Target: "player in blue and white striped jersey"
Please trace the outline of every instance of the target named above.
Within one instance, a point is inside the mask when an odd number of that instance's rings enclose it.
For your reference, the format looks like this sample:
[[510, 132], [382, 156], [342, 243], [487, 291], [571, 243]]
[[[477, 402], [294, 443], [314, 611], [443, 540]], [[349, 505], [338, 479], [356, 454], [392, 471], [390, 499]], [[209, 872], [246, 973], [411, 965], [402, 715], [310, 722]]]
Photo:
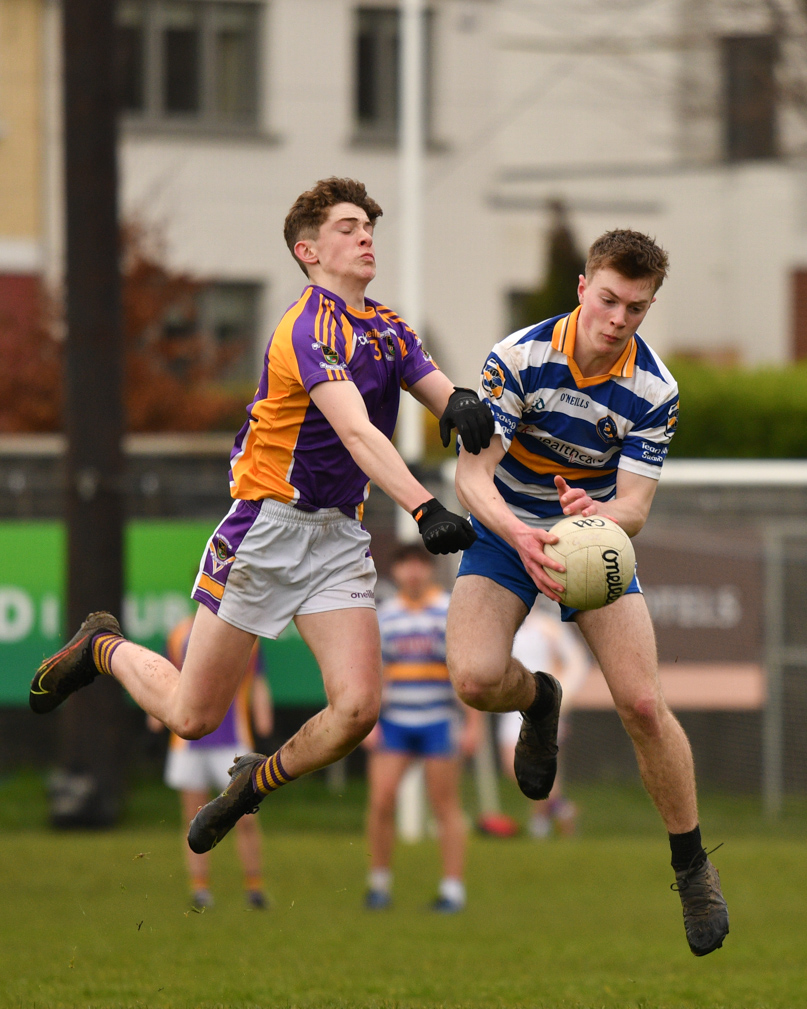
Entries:
[[[518, 784], [530, 799], [547, 798], [557, 766], [557, 726], [562, 692], [556, 680], [546, 673], [529, 671], [511, 655], [513, 637], [540, 592], [558, 603], [561, 587], [550, 574], [563, 568], [544, 553], [544, 546], [558, 541], [550, 527], [564, 515], [608, 515], [632, 537], [645, 525], [678, 416], [678, 391], [673, 377], [637, 331], [667, 273], [668, 255], [649, 237], [629, 229], [605, 233], [591, 246], [578, 288], [579, 307], [569, 314], [514, 333], [493, 347], [482, 372], [481, 389], [496, 418], [492, 445], [475, 457], [461, 450], [457, 471], [457, 495], [470, 512], [478, 540], [464, 553], [448, 616], [448, 665], [459, 696], [469, 705], [489, 711], [521, 711], [524, 716], [514, 763]], [[636, 577], [623, 597], [601, 609], [583, 612], [561, 606], [562, 619], [576, 621], [603, 672], [624, 725], [632, 739], [643, 780], [667, 828], [689, 946], [697, 956], [718, 949], [728, 931], [728, 916], [717, 873], [701, 843], [692, 755], [685, 733], [660, 694], [653, 626]]]
[[364, 744], [371, 751], [368, 764], [369, 786], [367, 828], [371, 862], [365, 904], [370, 909], [383, 909], [391, 904], [392, 860], [395, 830], [395, 801], [401, 779], [413, 760], [423, 759], [427, 791], [439, 832], [443, 874], [432, 909], [446, 913], [461, 911], [465, 904], [464, 867], [466, 832], [460, 797], [461, 760], [475, 750], [481, 728], [480, 712], [460, 706], [450, 681], [446, 660], [445, 630], [450, 595], [435, 582], [432, 557], [418, 544], [408, 544], [398, 547], [390, 571], [398, 593], [379, 607], [378, 614], [383, 656], [383, 692], [379, 722]]
[[563, 513], [554, 477], [558, 475], [584, 489], [594, 501], [607, 501], [615, 496], [619, 470], [657, 481], [678, 417], [678, 388], [671, 374], [650, 347], [636, 334], [606, 374], [589, 378], [582, 377], [574, 359], [581, 305], [574, 312], [516, 332], [494, 347], [483, 368], [481, 390], [494, 415], [496, 430], [506, 451], [495, 471], [494, 483], [513, 513], [528, 524], [552, 525]]

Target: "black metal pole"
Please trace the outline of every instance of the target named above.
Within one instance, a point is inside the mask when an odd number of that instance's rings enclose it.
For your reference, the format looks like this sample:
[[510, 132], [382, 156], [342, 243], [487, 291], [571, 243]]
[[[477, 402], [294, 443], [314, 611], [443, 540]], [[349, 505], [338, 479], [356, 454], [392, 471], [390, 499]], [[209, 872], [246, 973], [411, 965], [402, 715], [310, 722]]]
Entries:
[[[66, 352], [65, 425], [67, 438], [68, 624], [71, 635], [90, 611], [105, 609], [120, 615], [123, 585], [122, 396], [123, 372], [117, 181], [114, 3], [110, 0], [66, 0], [62, 3], [65, 161], [67, 336]], [[60, 757], [62, 789], [55, 788], [52, 810], [53, 822], [63, 826], [107, 826], [116, 820], [120, 802], [124, 746], [125, 707], [119, 686], [105, 676], [67, 701], [62, 717]]]

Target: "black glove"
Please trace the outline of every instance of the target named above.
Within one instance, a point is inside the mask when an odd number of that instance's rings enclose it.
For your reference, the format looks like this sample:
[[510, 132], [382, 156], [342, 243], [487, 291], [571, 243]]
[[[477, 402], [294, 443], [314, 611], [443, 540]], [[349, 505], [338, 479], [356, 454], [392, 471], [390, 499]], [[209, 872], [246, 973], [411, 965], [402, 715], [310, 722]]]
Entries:
[[473, 454], [478, 454], [481, 450], [489, 446], [494, 430], [494, 419], [489, 406], [481, 401], [473, 390], [455, 387], [454, 391], [449, 398], [448, 403], [439, 421], [439, 428], [443, 446], [449, 447], [451, 427], [456, 427], [466, 450]]
[[447, 510], [437, 499], [432, 498], [414, 510], [412, 514], [416, 521], [425, 546], [431, 554], [444, 554], [453, 553], [467, 548], [478, 538], [474, 530], [466, 519]]

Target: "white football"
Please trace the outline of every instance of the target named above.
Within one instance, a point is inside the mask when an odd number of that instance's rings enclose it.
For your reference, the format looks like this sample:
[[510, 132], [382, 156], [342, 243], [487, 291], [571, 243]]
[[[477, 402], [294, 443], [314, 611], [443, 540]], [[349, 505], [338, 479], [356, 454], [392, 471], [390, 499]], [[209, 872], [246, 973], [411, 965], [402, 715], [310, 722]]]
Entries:
[[565, 587], [560, 599], [568, 607], [583, 610], [597, 609], [618, 599], [625, 591], [634, 577], [635, 555], [631, 539], [620, 526], [612, 520], [601, 516], [582, 517], [578, 515], [564, 518], [554, 525], [550, 531], [559, 537], [557, 544], [545, 545], [544, 551], [547, 556], [565, 565], [566, 572], [558, 572], [549, 568], [544, 569], [551, 578]]

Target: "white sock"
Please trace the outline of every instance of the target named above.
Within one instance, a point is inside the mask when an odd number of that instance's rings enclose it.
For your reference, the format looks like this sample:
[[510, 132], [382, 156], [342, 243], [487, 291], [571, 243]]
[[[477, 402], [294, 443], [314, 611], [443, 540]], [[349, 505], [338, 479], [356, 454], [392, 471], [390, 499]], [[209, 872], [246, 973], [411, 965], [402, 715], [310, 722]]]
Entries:
[[390, 869], [382, 868], [377, 869], [371, 869], [368, 875], [368, 885], [370, 890], [387, 894], [390, 892], [392, 884], [392, 873]]
[[439, 883], [439, 895], [443, 898], [461, 906], [465, 906], [466, 896], [465, 886], [462, 880], [452, 877], [446, 877]]

